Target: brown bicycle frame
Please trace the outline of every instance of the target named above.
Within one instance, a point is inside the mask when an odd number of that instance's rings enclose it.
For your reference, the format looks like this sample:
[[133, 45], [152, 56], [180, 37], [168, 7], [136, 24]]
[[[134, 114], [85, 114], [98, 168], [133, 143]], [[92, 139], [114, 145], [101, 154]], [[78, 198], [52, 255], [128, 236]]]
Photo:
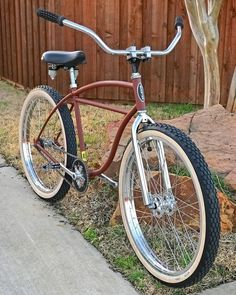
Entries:
[[[76, 125], [79, 141], [81, 155], [85, 150], [85, 145], [82, 124], [79, 105], [81, 104], [93, 106], [99, 108], [105, 109], [110, 111], [119, 113], [125, 115], [119, 127], [112, 145], [112, 147], [107, 160], [99, 169], [89, 171], [89, 176], [91, 177], [100, 175], [107, 170], [113, 159], [117, 150], [120, 139], [126, 126], [131, 119], [137, 111], [141, 111], [145, 110], [145, 103], [144, 99], [141, 99], [138, 91], [138, 87], [142, 84], [140, 74], [138, 76], [132, 79], [132, 83], [123, 81], [102, 81], [91, 83], [82, 87], [72, 89], [71, 93], [65, 96], [53, 109], [49, 115], [42, 128], [35, 142], [35, 147], [41, 152], [49, 159], [55, 163], [57, 162], [40, 144], [39, 139], [43, 132], [48, 122], [54, 113], [63, 105], [67, 104], [71, 104], [70, 112], [74, 109], [76, 122]], [[135, 98], [135, 105], [128, 111], [123, 109], [112, 107], [108, 105], [80, 97], [81, 94], [93, 89], [100, 87], [123, 87], [133, 89]]]

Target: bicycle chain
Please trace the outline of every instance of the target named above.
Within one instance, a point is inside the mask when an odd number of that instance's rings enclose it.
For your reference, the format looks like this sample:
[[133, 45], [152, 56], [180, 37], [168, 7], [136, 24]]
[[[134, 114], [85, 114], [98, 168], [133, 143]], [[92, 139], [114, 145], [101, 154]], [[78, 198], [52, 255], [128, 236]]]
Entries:
[[64, 154], [66, 154], [74, 158], [74, 159], [78, 159], [78, 157], [70, 153], [63, 150], [62, 151], [63, 147], [61, 147], [57, 146], [53, 141], [52, 144], [54, 149], [59, 151], [63, 153]]

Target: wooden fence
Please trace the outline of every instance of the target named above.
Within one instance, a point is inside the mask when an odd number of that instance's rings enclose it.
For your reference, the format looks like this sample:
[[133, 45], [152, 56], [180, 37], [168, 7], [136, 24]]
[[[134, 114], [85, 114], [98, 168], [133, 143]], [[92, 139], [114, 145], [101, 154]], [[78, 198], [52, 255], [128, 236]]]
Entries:
[[[0, 77], [10, 80], [27, 88], [32, 88], [38, 84], [47, 83], [57, 88], [65, 94], [68, 84], [68, 76], [61, 71], [55, 81], [51, 82], [47, 75], [47, 66], [40, 61], [41, 54], [47, 50], [74, 50], [79, 49], [84, 50], [87, 56], [87, 65], [81, 65], [79, 83], [80, 85], [97, 80], [110, 79], [129, 80], [130, 74], [129, 66], [123, 57], [110, 56], [97, 47], [94, 41], [81, 33], [49, 23], [37, 17], [35, 13], [36, 8], [43, 7], [63, 15], [70, 19], [85, 25], [95, 30], [110, 47], [123, 49], [133, 44], [139, 47], [150, 44], [153, 49], [164, 49], [173, 36], [174, 32], [173, 24], [176, 15], [183, 15], [185, 22], [185, 26], [183, 38], [173, 53], [166, 57], [154, 58], [151, 63], [144, 63], [141, 68], [146, 89], [146, 96], [149, 101], [162, 102], [186, 102], [198, 104], [203, 104], [203, 68], [201, 56], [189, 26], [183, 1], [163, 0], [28, 0], [0, 0]], [[236, 55], [236, 0], [224, 0], [219, 21], [220, 34], [219, 57], [221, 77], [221, 104], [226, 105], [232, 76], [235, 67]], [[116, 101], [126, 101], [132, 99], [126, 89], [118, 89], [99, 89], [91, 93], [91, 97]]]

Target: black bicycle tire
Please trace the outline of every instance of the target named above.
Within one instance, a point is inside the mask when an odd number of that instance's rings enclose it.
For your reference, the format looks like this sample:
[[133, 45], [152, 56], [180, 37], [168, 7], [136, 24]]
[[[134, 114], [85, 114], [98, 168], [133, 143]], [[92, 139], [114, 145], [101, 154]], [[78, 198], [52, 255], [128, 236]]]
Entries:
[[[66, 166], [69, 170], [71, 168], [77, 154], [77, 147], [73, 121], [71, 117], [70, 111], [66, 105], [63, 105], [58, 109], [61, 117], [62, 122], [64, 126], [65, 133], [67, 146], [66, 149], [68, 153], [67, 158]], [[61, 186], [55, 195], [49, 198], [45, 198], [36, 192], [39, 196], [41, 198], [45, 200], [50, 202], [54, 202], [63, 199], [65, 195], [66, 195], [70, 188], [70, 185], [72, 181], [71, 177], [66, 173], [64, 177], [64, 179], [61, 185]], [[33, 90], [37, 90], [38, 89], [43, 91], [51, 97], [55, 103], [56, 105], [62, 98], [62, 97], [59, 92], [58, 92], [53, 88], [47, 85], [40, 85], [33, 89]], [[74, 154], [74, 157], [70, 156]]]
[[[208, 272], [212, 266], [216, 256], [219, 244], [220, 232], [220, 217], [218, 200], [216, 196], [216, 192], [209, 169], [201, 153], [192, 140], [184, 133], [180, 130], [170, 125], [159, 123], [144, 126], [139, 132], [140, 133], [147, 130], [155, 130], [160, 132], [171, 138], [173, 140], [180, 146], [189, 159], [197, 175], [198, 180], [200, 184], [203, 196], [205, 206], [206, 218], [206, 236], [203, 253], [196, 269], [191, 276], [182, 282], [174, 283], [170, 283], [160, 280], [163, 284], [173, 287], [186, 287], [194, 284], [201, 280]], [[130, 141], [127, 146], [130, 144]]]

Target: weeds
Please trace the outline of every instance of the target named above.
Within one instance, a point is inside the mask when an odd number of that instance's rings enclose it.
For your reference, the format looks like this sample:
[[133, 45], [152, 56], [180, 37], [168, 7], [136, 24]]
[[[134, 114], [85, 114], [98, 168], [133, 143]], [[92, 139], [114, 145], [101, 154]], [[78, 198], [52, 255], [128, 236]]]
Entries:
[[232, 200], [233, 198], [234, 193], [233, 192], [230, 188], [225, 182], [224, 178], [220, 176], [215, 172], [212, 172], [212, 177], [214, 184], [217, 189], [225, 194], [228, 198]]
[[130, 256], [121, 256], [117, 257], [114, 261], [114, 264], [118, 267], [125, 270], [129, 270], [135, 268], [137, 264], [137, 257], [133, 255], [128, 255]]
[[[235, 246], [236, 238], [234, 234], [222, 236], [219, 252], [214, 266], [202, 282], [190, 288], [173, 290], [165, 286], [153, 278], [141, 265], [139, 261], [134, 254], [128, 241], [126, 235], [123, 225], [118, 225], [114, 227], [109, 226], [109, 221], [117, 203], [117, 192], [106, 185], [102, 184], [101, 181], [96, 179], [90, 182], [90, 186], [85, 196], [80, 196], [71, 189], [63, 201], [55, 204], [68, 219], [84, 236], [89, 242], [98, 248], [111, 264], [113, 268], [120, 271], [125, 277], [131, 281], [141, 294], [150, 295], [172, 295], [195, 294], [203, 289], [215, 286], [220, 283], [236, 279], [236, 248]], [[8, 161], [22, 171], [18, 145], [18, 125], [20, 112], [26, 93], [15, 89], [6, 83], [0, 81], [0, 147], [0, 151]], [[120, 120], [121, 116], [102, 110], [96, 111], [91, 107], [83, 106], [82, 112], [83, 116], [83, 125], [87, 134], [86, 140], [90, 150], [89, 153], [90, 161], [94, 166], [100, 162], [109, 141], [106, 129], [108, 123], [116, 120]], [[191, 105], [163, 105], [151, 104], [148, 108], [150, 115], [158, 119], [167, 119], [179, 116], [187, 112], [195, 111], [199, 108]], [[221, 177], [213, 175], [214, 182], [218, 189], [222, 190], [227, 193], [228, 189]], [[185, 175], [186, 171], [174, 171], [180, 175]], [[100, 136], [91, 135], [94, 133]]]
[[116, 266], [118, 270], [125, 274], [125, 275], [129, 280], [131, 282], [140, 290], [144, 289], [145, 287], [145, 282], [144, 284], [145, 277], [146, 275], [144, 271], [141, 267], [137, 257], [136, 256], [132, 254], [133, 255], [123, 256], [119, 256], [115, 258], [113, 262], [115, 266]]
[[83, 237], [84, 236], [86, 240], [88, 240], [91, 244], [96, 245], [98, 244], [98, 236], [95, 228], [89, 228], [83, 233]]

